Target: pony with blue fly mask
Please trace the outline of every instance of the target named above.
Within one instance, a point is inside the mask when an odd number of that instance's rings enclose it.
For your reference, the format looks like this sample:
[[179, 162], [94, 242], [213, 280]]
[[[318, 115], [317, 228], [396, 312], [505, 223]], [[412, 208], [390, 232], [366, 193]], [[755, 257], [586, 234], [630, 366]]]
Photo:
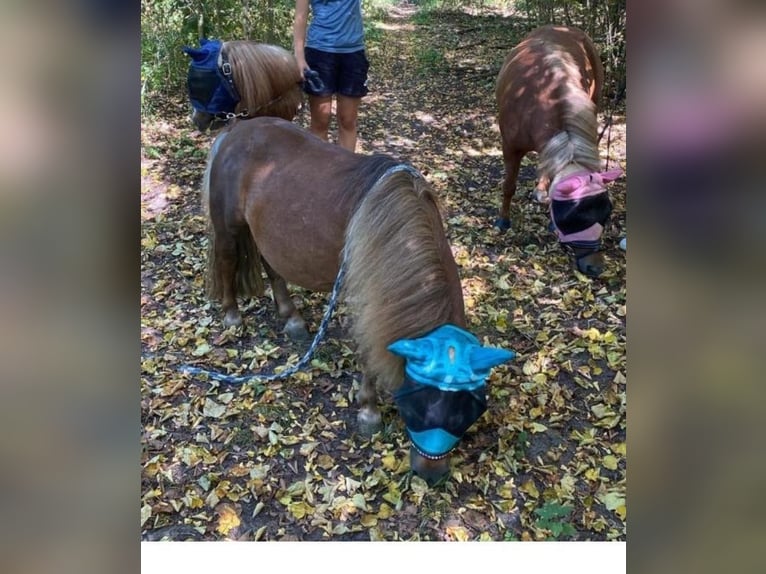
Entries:
[[[220, 134], [211, 148], [203, 185], [203, 208], [209, 218], [208, 291], [211, 298], [220, 299], [224, 326], [237, 326], [243, 323], [236, 297], [263, 294], [265, 271], [280, 318], [286, 320], [285, 331], [294, 340], [308, 337], [307, 325], [288, 294], [288, 282], [313, 291], [340, 292], [349, 312], [351, 333], [363, 378], [357, 395], [359, 431], [369, 435], [383, 426], [377, 393], [394, 398], [411, 439], [410, 468], [432, 485], [448, 476], [451, 453], [467, 430], [486, 410], [486, 382], [492, 367], [514, 357], [511, 351], [484, 347], [467, 329], [460, 276], [443, 225], [438, 199], [422, 175], [412, 167], [385, 155], [360, 155], [324, 141], [293, 124], [276, 118], [256, 118], [235, 124]], [[217, 379], [241, 384], [249, 379], [245, 376]]]
[[602, 171], [597, 130], [597, 109], [604, 79], [603, 67], [598, 53], [591, 39], [579, 29], [561, 26], [543, 26], [533, 31], [510, 51], [499, 73], [496, 84], [496, 96], [505, 170], [502, 202], [495, 225], [503, 232], [510, 228], [510, 204], [515, 192], [522, 159], [528, 152], [537, 151], [539, 180], [534, 197], [542, 203], [550, 203], [551, 226], [563, 247], [569, 251], [578, 269], [587, 275], [596, 277], [602, 273], [605, 263], [600, 239], [613, 207], [605, 185], [621, 175], [620, 169]]
[[198, 48], [184, 47], [184, 52], [191, 58], [187, 79], [189, 97], [193, 108], [192, 121], [199, 130], [217, 129], [234, 119], [243, 119], [261, 116], [272, 116], [293, 120], [302, 102], [302, 85], [303, 79], [298, 71], [298, 65], [292, 53], [278, 46], [248, 41], [224, 41], [213, 39], [202, 39]]

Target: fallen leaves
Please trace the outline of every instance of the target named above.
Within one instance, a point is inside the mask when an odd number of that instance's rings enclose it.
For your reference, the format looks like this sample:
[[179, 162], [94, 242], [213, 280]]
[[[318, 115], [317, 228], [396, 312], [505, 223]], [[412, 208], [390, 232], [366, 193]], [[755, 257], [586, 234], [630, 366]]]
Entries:
[[[447, 230], [460, 271], [470, 329], [486, 344], [515, 349], [518, 359], [494, 370], [488, 384], [488, 410], [454, 451], [451, 480], [435, 490], [410, 473], [407, 436], [392, 404], [384, 404], [384, 429], [371, 439], [357, 435], [355, 423], [359, 373], [342, 308], [308, 369], [287, 381], [236, 387], [178, 373], [181, 364], [191, 363], [233, 374], [285, 368], [304, 353], [280, 332], [282, 324], [268, 296], [241, 302], [245, 326], [224, 330], [218, 305], [207, 300], [204, 291], [206, 236], [197, 194], [210, 138], [191, 132], [184, 102], [169, 110], [160, 130], [147, 121], [142, 132], [146, 168], [142, 174], [142, 296], [141, 300], [142, 486], [140, 517], [143, 537], [181, 525], [204, 539], [286, 540], [463, 540], [624, 539], [626, 455], [625, 263], [615, 244], [625, 222], [624, 184], [614, 186], [615, 214], [606, 236], [607, 270], [595, 281], [573, 271], [569, 260], [547, 231], [548, 210], [525, 197], [534, 187], [534, 157], [526, 157], [512, 208], [512, 230], [502, 235], [490, 226], [499, 201], [503, 169], [492, 94], [493, 75], [505, 53], [477, 48], [471, 62], [448, 41], [452, 29], [471, 20], [456, 12], [445, 15], [435, 13], [430, 23], [404, 35], [391, 29], [371, 55], [377, 81], [360, 114], [360, 142], [365, 152], [385, 152], [409, 160], [424, 173], [444, 202]], [[309, 325], [318, 326], [327, 296], [294, 289], [293, 295]], [[445, 59], [424, 81], [413, 63], [424, 46], [434, 46]], [[508, 28], [500, 20], [482, 28], [482, 46], [508, 42]], [[478, 73], [487, 89], [471, 89]]]

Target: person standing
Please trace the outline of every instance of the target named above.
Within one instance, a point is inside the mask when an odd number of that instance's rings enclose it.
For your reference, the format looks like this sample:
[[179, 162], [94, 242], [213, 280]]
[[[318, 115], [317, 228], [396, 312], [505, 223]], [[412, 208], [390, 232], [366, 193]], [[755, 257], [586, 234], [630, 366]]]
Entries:
[[[361, 0], [297, 0], [293, 27], [294, 53], [304, 80], [312, 80], [306, 75], [307, 69], [315, 72], [323, 85], [316, 86], [316, 82], [304, 81], [304, 91], [309, 95], [310, 119], [310, 131], [327, 142], [334, 95], [336, 99], [336, 117], [338, 125], [338, 145], [355, 152], [357, 137], [357, 123], [358, 111], [361, 100], [368, 92], [366, 84], [369, 65], [365, 51]], [[311, 21], [308, 25], [309, 6], [312, 13]]]

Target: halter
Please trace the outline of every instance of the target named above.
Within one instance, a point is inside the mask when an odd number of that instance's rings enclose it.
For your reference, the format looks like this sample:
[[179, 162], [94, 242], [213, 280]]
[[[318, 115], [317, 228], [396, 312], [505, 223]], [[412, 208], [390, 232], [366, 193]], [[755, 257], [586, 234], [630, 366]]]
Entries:
[[[344, 249], [340, 266], [332, 290], [329, 301], [318, 330], [309, 348], [300, 360], [294, 365], [279, 373], [260, 373], [249, 375], [235, 376], [188, 365], [182, 365], [179, 370], [190, 375], [201, 374], [207, 374], [211, 379], [230, 384], [241, 384], [254, 383], [262, 381], [266, 382], [284, 379], [298, 372], [308, 365], [314, 353], [325, 336], [339, 297], [346, 269], [346, 255]], [[401, 171], [406, 171], [417, 178], [423, 178], [419, 171], [407, 164], [396, 164], [385, 171], [369, 189], [373, 188], [386, 178], [394, 173]]]

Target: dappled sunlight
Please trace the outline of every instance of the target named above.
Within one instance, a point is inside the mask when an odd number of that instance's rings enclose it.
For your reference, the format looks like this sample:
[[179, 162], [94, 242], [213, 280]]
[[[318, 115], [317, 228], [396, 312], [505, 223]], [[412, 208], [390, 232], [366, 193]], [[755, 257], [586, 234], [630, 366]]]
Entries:
[[[615, 209], [603, 235], [607, 269], [597, 281], [579, 274], [549, 228], [549, 208], [531, 200], [537, 177], [537, 154], [523, 158], [508, 232], [494, 228], [504, 171], [494, 92], [496, 78], [512, 40], [521, 36], [527, 24], [495, 15], [435, 14], [420, 23], [414, 6], [375, 25], [382, 36], [370, 46], [370, 92], [359, 108], [359, 147], [365, 155], [388, 154], [419, 169], [440, 200], [444, 226], [458, 270], [469, 329], [483, 344], [516, 351], [516, 359], [493, 370], [487, 386], [488, 409], [453, 453], [452, 476], [440, 489], [429, 489], [419, 477], [410, 475], [407, 435], [393, 405], [383, 407], [383, 431], [367, 439], [358, 433], [355, 404], [361, 389], [359, 362], [348, 332], [348, 307], [342, 303], [309, 367], [287, 381], [238, 388], [212, 385], [207, 380], [178, 375], [178, 364], [191, 362], [235, 374], [248, 374], [295, 362], [305, 349], [282, 334], [283, 323], [268, 296], [240, 301], [245, 327], [235, 333], [222, 327], [221, 309], [205, 297], [203, 278], [207, 242], [198, 193], [212, 136], [195, 133], [180, 105], [162, 111], [166, 121], [145, 122], [142, 137], [142, 445], [142, 539], [385, 540], [624, 540], [626, 535], [625, 476], [626, 314], [625, 255], [616, 245], [625, 232], [625, 180], [611, 188]], [[617, 114], [600, 146], [602, 158], [625, 168], [625, 119]], [[328, 295], [290, 287], [290, 294], [313, 332], [319, 326]], [[556, 535], [541, 514], [558, 512], [571, 531]], [[295, 122], [305, 128], [309, 117], [304, 109]]]

